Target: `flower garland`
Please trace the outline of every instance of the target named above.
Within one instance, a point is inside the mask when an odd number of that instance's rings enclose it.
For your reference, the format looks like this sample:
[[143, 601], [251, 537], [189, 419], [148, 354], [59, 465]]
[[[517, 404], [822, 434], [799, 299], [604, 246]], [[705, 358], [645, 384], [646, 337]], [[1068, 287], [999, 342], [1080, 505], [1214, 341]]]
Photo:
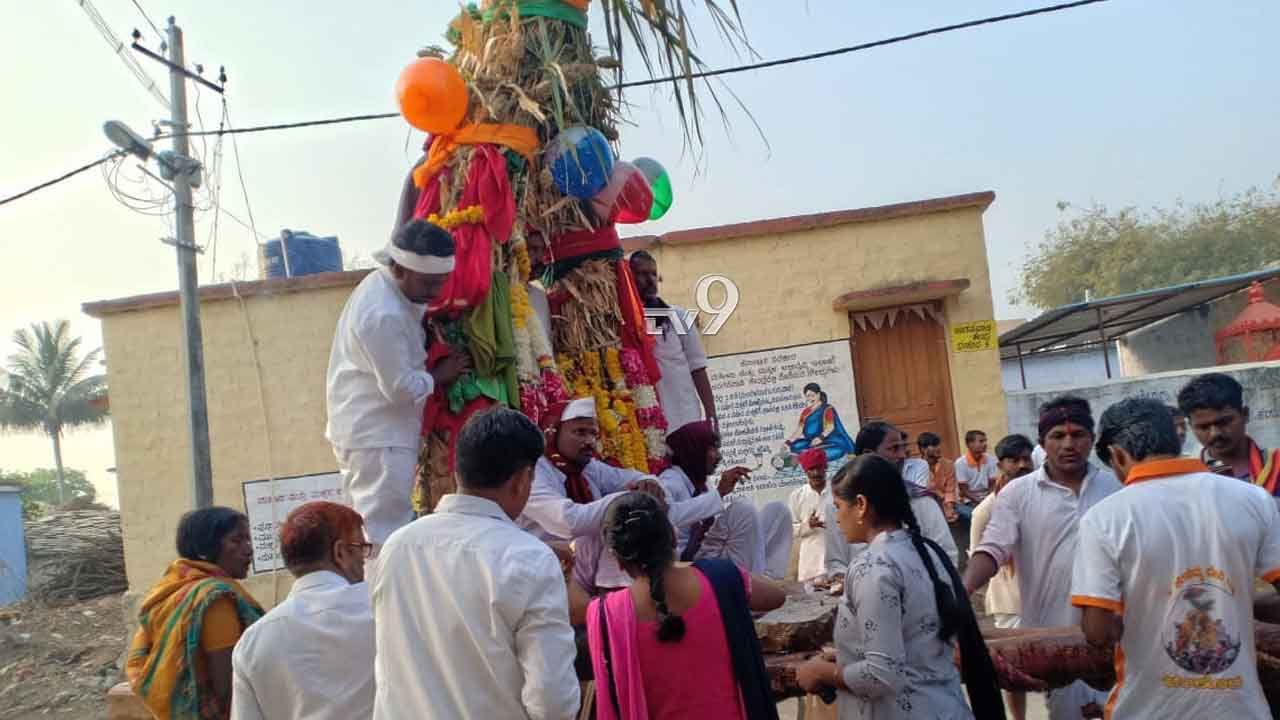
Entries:
[[561, 373], [572, 389], [572, 397], [592, 397], [595, 401], [600, 432], [600, 453], [605, 462], [642, 471], [650, 471], [651, 465], [646, 441], [637, 417], [631, 390], [627, 386], [617, 348], [608, 348], [602, 351], [590, 351], [573, 355], [562, 353], [555, 358]]
[[665, 439], [668, 429], [668, 424], [660, 406], [656, 390], [649, 380], [648, 374], [643, 361], [638, 351], [632, 348], [623, 348], [619, 355], [619, 362], [626, 382], [633, 390], [636, 425], [641, 432], [646, 447], [649, 472], [656, 474], [670, 465], [666, 458], [667, 450]]
[[427, 221], [444, 229], [451, 231], [464, 224], [477, 224], [485, 222], [485, 212], [483, 207], [479, 205], [473, 205], [466, 208], [457, 208], [447, 213], [443, 217], [434, 213], [428, 215]]
[[513, 246], [512, 266], [513, 270], [510, 292], [521, 410], [537, 424], [547, 409], [554, 403], [569, 399], [568, 393], [552, 353], [548, 339], [537, 314], [533, 312], [526, 285], [529, 272], [529, 259], [524, 241], [519, 239]]

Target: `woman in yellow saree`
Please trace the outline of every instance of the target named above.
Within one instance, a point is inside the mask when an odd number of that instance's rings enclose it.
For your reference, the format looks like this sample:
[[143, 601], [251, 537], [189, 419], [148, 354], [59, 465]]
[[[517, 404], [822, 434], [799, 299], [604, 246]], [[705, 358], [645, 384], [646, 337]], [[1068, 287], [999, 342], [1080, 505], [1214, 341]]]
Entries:
[[126, 674], [133, 689], [157, 718], [177, 720], [224, 720], [229, 717], [231, 692], [231, 653], [243, 630], [263, 615], [263, 610], [236, 580], [245, 578], [254, 555], [246, 516], [227, 507], [212, 507], [189, 512], [182, 517], [177, 531], [177, 558], [143, 600], [139, 615], [140, 626], [129, 650]]

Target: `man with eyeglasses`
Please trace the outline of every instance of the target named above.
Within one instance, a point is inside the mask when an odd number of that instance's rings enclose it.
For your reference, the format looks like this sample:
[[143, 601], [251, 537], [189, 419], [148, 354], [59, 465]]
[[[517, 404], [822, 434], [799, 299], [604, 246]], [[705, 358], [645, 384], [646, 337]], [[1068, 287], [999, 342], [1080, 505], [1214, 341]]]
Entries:
[[366, 720], [372, 717], [375, 694], [374, 663], [375, 656], [374, 623], [368, 587], [364, 581], [365, 563], [374, 547], [364, 540], [362, 517], [355, 510], [332, 502], [318, 501], [301, 505], [288, 514], [281, 528], [280, 553], [295, 581], [288, 597], [244, 632], [233, 654], [232, 719], [237, 720], [293, 720]]

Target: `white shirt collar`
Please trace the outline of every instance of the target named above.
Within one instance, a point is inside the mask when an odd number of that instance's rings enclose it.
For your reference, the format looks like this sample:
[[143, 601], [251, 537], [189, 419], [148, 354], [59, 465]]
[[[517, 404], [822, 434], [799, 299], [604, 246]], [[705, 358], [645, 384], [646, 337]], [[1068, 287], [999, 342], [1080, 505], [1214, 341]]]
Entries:
[[407, 307], [418, 313], [424, 312], [426, 306], [423, 304], [414, 303], [404, 294], [396, 280], [394, 275], [389, 267], [385, 266], [381, 266], [375, 271], [382, 274], [383, 278], [390, 287], [390, 291]]
[[[1060, 489], [1070, 491], [1069, 487], [1053, 479], [1048, 475], [1047, 464], [1033, 472], [1038, 475], [1037, 482], [1041, 484]], [[1082, 482], [1080, 489], [1079, 494], [1083, 495], [1090, 484], [1090, 480], [1094, 479], [1099, 473], [1099, 469], [1091, 460], [1087, 465], [1087, 470]]]
[[348, 586], [350, 584], [344, 577], [330, 570], [321, 570], [308, 573], [296, 579], [290, 591], [290, 595], [306, 592], [317, 589]]
[[505, 521], [511, 524], [511, 519], [496, 502], [483, 497], [459, 494], [448, 494], [441, 499], [436, 508], [436, 513], [447, 512], [468, 515], [488, 517]]

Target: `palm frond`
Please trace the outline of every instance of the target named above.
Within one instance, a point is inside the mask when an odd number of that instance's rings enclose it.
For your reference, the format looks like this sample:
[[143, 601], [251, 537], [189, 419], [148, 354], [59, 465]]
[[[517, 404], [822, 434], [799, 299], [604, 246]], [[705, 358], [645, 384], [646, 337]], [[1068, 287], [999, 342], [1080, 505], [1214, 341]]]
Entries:
[[40, 322], [15, 332], [13, 342], [18, 349], [7, 361], [7, 386], [0, 389], [0, 430], [17, 431], [41, 430], [52, 435], [60, 433], [63, 427], [103, 423], [106, 413], [101, 400], [107, 391], [105, 375], [91, 373], [94, 365], [102, 357], [99, 349], [80, 355], [81, 339], [71, 335], [69, 323], [63, 319], [52, 323]]
[[[702, 143], [702, 92], [692, 75], [707, 68], [694, 50], [696, 42], [687, 11], [697, 2], [705, 8], [720, 35], [736, 53], [744, 51], [754, 55], [744, 30], [737, 0], [728, 0], [727, 7], [716, 0], [600, 0], [604, 12], [608, 48], [613, 57], [622, 60], [626, 48], [633, 48], [638, 54], [650, 77], [669, 76], [675, 78], [672, 82], [673, 98], [686, 142]], [[724, 125], [729, 126], [729, 119], [712, 86], [707, 84], [704, 91], [711, 96]]]
[[60, 427], [74, 427], [100, 425], [105, 423], [108, 414], [101, 402], [106, 386], [105, 376], [92, 376], [81, 381], [70, 387], [63, 393], [57, 408], [57, 420]]
[[0, 390], [0, 431], [11, 432], [20, 432], [43, 431], [45, 427], [47, 418], [43, 406], [21, 395], [14, 394], [6, 390]]

